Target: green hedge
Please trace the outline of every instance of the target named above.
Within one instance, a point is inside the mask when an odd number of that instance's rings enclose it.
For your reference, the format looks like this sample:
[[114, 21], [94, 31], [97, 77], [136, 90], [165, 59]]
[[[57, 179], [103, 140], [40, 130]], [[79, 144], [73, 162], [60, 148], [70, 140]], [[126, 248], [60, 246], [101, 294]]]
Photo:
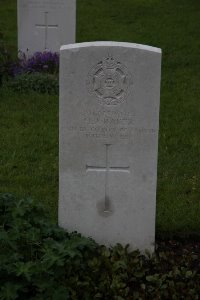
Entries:
[[93, 240], [83, 237], [79, 234], [66, 232], [48, 220], [48, 214], [41, 205], [37, 205], [30, 199], [19, 199], [9, 194], [0, 194], [0, 300], [9, 300], [14, 299], [61, 300], [74, 299], [89, 300], [100, 299], [104, 300], [153, 299], [188, 299], [197, 300], [200, 293], [199, 254], [194, 251], [189, 251], [179, 244], [178, 254], [163, 243], [157, 246], [156, 254], [151, 257], [144, 256], [137, 251], [129, 252], [128, 248], [117, 245], [110, 249], [96, 244]]
[[25, 93], [31, 91], [29, 90], [35, 91], [39, 93], [45, 93], [53, 95], [58, 95], [59, 87], [59, 82], [58, 75], [39, 73], [26, 73], [19, 75], [14, 78], [11, 79], [5, 83], [8, 87], [15, 91], [22, 93]]

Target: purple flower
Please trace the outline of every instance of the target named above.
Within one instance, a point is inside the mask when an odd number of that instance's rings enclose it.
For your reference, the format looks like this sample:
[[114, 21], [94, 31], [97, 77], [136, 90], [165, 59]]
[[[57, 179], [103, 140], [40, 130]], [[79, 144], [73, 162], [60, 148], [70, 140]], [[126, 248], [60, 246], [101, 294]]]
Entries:
[[27, 73], [40, 72], [53, 74], [57, 74], [59, 70], [59, 57], [58, 53], [49, 52], [45, 51], [46, 52], [36, 52], [32, 57], [28, 58], [27, 59], [25, 55], [21, 55], [21, 58], [17, 64], [13, 65], [12, 69], [12, 73], [14, 76], [18, 75], [22, 73]]

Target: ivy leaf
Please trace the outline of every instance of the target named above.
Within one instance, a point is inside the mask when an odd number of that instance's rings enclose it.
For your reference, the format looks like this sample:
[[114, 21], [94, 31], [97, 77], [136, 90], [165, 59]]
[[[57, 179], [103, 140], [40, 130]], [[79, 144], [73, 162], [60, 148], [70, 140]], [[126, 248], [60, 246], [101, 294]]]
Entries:
[[32, 262], [25, 262], [27, 263], [21, 262], [17, 262], [16, 264], [15, 262], [16, 271], [16, 275], [19, 276], [23, 276], [29, 281], [30, 281], [32, 276], [34, 263]]
[[12, 282], [9, 282], [5, 283], [5, 285], [1, 287], [0, 294], [0, 300], [12, 300], [17, 299], [18, 295], [18, 291], [21, 287], [20, 285], [11, 283]]
[[58, 287], [55, 291], [52, 296], [52, 300], [66, 300], [70, 299], [69, 300], [71, 299], [69, 294], [69, 290], [65, 287], [62, 286]]
[[193, 272], [189, 270], [185, 272], [187, 273], [185, 274], [186, 278], [188, 278], [192, 277], [193, 273]]

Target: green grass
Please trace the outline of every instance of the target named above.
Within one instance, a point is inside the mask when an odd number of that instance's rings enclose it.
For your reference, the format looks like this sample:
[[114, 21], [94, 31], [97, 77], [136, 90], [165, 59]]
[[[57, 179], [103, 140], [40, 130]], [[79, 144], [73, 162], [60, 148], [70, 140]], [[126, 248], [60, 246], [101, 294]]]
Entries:
[[[200, 90], [199, 80], [200, 76], [200, 62], [199, 58], [200, 40], [200, 0], [78, 0], [77, 21], [77, 41], [109, 40], [135, 42], [160, 47], [163, 51], [160, 121], [157, 208], [157, 232], [198, 232], [200, 228], [200, 108], [199, 100]], [[0, 90], [1, 95], [0, 99], [0, 123], [1, 127], [0, 136], [1, 143], [0, 154], [0, 186], [2, 191], [14, 192], [20, 195], [30, 195], [52, 207], [52, 217], [56, 219], [58, 195], [58, 98], [36, 94], [20, 95], [7, 90]], [[10, 0], [0, 0], [0, 28], [4, 35], [7, 46], [14, 52], [16, 51], [16, 1]]]
[[15, 57], [17, 53], [17, 0], [0, 0], [0, 33], [2, 33], [8, 49], [9, 51], [13, 51], [12, 52]]
[[6, 89], [2, 91], [0, 105], [0, 138], [1, 142], [0, 155], [0, 182], [1, 192], [9, 192], [24, 196], [27, 195], [44, 202], [47, 205], [52, 208], [52, 215], [55, 219], [57, 213], [58, 185], [58, 98], [46, 95], [40, 95], [35, 93], [25, 94], [16, 94]]

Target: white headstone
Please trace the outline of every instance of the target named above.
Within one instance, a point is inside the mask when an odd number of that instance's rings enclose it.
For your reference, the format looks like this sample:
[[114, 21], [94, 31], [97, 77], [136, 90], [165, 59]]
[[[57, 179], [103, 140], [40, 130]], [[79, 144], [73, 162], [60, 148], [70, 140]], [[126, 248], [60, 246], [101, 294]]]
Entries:
[[29, 56], [38, 51], [46, 51], [59, 52], [61, 45], [66, 44], [74, 43], [75, 41], [76, 10], [76, 0], [18, 0], [18, 51], [24, 53]]
[[109, 42], [93, 42], [70, 45], [61, 47], [60, 74], [60, 168], [59, 225], [70, 231], [77, 231], [94, 239], [101, 244], [112, 245], [119, 243], [125, 245], [129, 243], [132, 249], [148, 250], [153, 251], [154, 247], [155, 233], [157, 162], [161, 67], [161, 50], [153, 47], [129, 43]]

